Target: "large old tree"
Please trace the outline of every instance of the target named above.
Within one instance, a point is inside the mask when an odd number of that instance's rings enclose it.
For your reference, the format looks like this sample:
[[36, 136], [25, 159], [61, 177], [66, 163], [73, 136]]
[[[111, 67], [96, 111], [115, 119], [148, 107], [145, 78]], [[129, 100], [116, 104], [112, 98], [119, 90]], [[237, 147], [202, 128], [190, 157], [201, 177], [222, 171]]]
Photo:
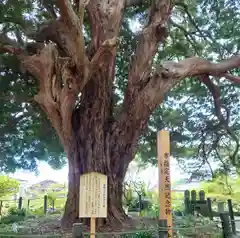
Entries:
[[[239, 83], [238, 69], [240, 65], [239, 46], [239, 33], [233, 22], [231, 32], [235, 31], [235, 38], [227, 31], [222, 33], [222, 39], [216, 29], [209, 27], [220, 21], [219, 30], [223, 27], [224, 20], [231, 13], [232, 19], [239, 14], [238, 5], [230, 1], [209, 1], [187, 4], [182, 1], [160, 0], [145, 1], [137, 0], [85, 0], [19, 1], [17, 6], [15, 1], [7, 0], [1, 6], [1, 32], [0, 36], [1, 70], [1, 94], [8, 102], [1, 113], [9, 130], [15, 131], [1, 137], [1, 163], [1, 169], [8, 170], [8, 166], [30, 168], [35, 166], [35, 159], [29, 160], [23, 167], [24, 156], [33, 158], [38, 157], [35, 151], [46, 151], [45, 155], [51, 158], [52, 154], [47, 149], [50, 144], [52, 148], [58, 148], [56, 139], [42, 113], [47, 116], [61, 143], [68, 158], [69, 172], [69, 191], [62, 223], [64, 227], [70, 226], [78, 217], [79, 178], [81, 174], [92, 171], [102, 172], [108, 176], [108, 222], [123, 221], [125, 217], [121, 204], [122, 192], [122, 183], [129, 164], [136, 154], [140, 138], [146, 131], [149, 119], [153, 112], [164, 100], [170, 91], [179, 87], [183, 88], [183, 82], [187, 83], [188, 88], [194, 86], [193, 92], [198, 94], [198, 90], [205, 85], [212, 95], [215, 110], [215, 131], [226, 131], [236, 145], [231, 156], [234, 165], [239, 146], [237, 138], [229, 124], [228, 110], [220, 101], [220, 91], [217, 85], [230, 89], [227, 94], [232, 100], [236, 100], [236, 95], [230, 94], [233, 85]], [[129, 26], [137, 23], [142, 26], [139, 32]], [[205, 5], [211, 10], [212, 15], [206, 13]], [[23, 138], [20, 146], [15, 138]], [[14, 87], [21, 93], [11, 93]], [[36, 102], [41, 108], [36, 114]], [[18, 156], [18, 160], [13, 159], [13, 154]], [[221, 7], [226, 12], [220, 13]], [[221, 39], [223, 47], [219, 47]], [[34, 100], [30, 97], [35, 93]], [[200, 97], [206, 97], [203, 92]], [[36, 134], [40, 140], [35, 139]]]

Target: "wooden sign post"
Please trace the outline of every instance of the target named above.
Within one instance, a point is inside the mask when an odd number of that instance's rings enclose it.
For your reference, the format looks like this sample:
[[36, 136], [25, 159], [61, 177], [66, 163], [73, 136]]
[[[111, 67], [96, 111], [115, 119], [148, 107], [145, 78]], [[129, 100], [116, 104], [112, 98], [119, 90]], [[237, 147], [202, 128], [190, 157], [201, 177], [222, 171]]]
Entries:
[[91, 218], [90, 227], [91, 238], [95, 238], [96, 228], [96, 218], [106, 218], [107, 216], [107, 176], [103, 174], [94, 172], [93, 172], [82, 175], [80, 178], [80, 194], [79, 213], [79, 217], [84, 218]]
[[167, 219], [167, 224], [169, 229], [168, 232], [168, 237], [173, 237], [172, 234], [172, 213], [171, 192], [171, 188], [170, 167], [170, 141], [169, 132], [164, 130], [157, 133], [157, 149], [158, 157], [159, 179], [159, 195], [160, 207], [159, 220], [162, 220]]

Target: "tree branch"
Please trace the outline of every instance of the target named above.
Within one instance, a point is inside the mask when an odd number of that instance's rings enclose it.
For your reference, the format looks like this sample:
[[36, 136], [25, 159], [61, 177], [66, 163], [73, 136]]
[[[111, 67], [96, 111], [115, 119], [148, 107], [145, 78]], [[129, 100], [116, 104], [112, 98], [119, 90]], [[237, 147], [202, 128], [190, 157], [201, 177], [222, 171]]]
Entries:
[[[173, 6], [170, 0], [157, 0], [152, 2], [149, 11], [149, 19], [142, 32], [128, 76], [128, 84], [126, 89], [122, 111], [118, 119], [113, 127], [119, 128], [123, 131], [127, 131], [128, 138], [123, 138], [127, 141], [137, 141], [137, 139], [145, 129], [149, 116], [156, 106], [156, 101], [160, 102], [160, 99], [164, 95], [159, 91], [161, 82], [154, 76], [150, 83], [150, 76], [152, 69], [152, 65], [153, 57], [156, 53], [158, 48], [159, 42], [164, 41], [168, 34], [165, 25], [169, 18]], [[157, 101], [156, 97], [160, 97]], [[134, 126], [134, 132], [132, 129]]]
[[[91, 0], [87, 6], [89, 20], [91, 32], [91, 43], [89, 48], [91, 52], [90, 54], [90, 58], [92, 57], [92, 53], [96, 53], [96, 52], [104, 41], [118, 37], [121, 26], [125, 0], [104, 0], [100, 2], [97, 0]], [[101, 24], [98, 23], [101, 22]]]
[[[166, 94], [173, 86], [181, 81], [187, 77], [191, 77], [205, 75], [209, 75], [216, 76], [220, 77], [225, 75], [229, 71], [235, 68], [240, 67], [240, 56], [236, 56], [226, 60], [222, 61], [218, 63], [213, 63], [203, 59], [195, 57], [186, 59], [179, 62], [166, 62], [161, 65], [159, 65], [149, 78], [146, 81], [134, 96], [130, 102], [129, 100], [129, 105], [124, 105], [123, 110], [118, 119], [117, 123], [124, 124], [121, 126], [127, 129], [125, 130], [130, 130], [131, 126], [138, 127], [143, 129], [147, 122], [149, 117], [154, 109], [163, 101]], [[125, 121], [130, 121], [129, 129]], [[235, 142], [236, 141], [232, 134], [228, 134], [233, 138]], [[238, 80], [236, 82], [240, 83]]]
[[235, 141], [236, 145], [235, 149], [231, 157], [232, 163], [235, 164], [235, 159], [240, 147], [239, 141], [237, 137], [231, 129], [228, 124], [229, 120], [229, 113], [230, 112], [226, 111], [227, 116], [225, 119], [221, 110], [223, 106], [220, 99], [220, 91], [217, 85], [216, 85], [210, 80], [209, 75], [221, 77], [225, 77], [231, 81], [240, 84], [240, 78], [229, 74], [227, 72], [233, 69], [240, 67], [240, 56], [235, 56], [227, 60], [222, 61], [218, 63], [213, 63], [203, 59], [194, 57], [195, 58], [189, 58], [179, 62], [179, 63], [170, 62], [163, 64], [163, 66], [159, 68], [158, 74], [160, 75], [159, 80], [161, 81], [166, 80], [165, 88], [161, 89], [167, 93], [166, 89], [170, 79], [170, 85], [174, 84], [187, 77], [200, 76], [200, 80], [205, 84], [211, 93], [213, 97], [214, 101], [216, 114], [221, 124], [225, 129], [229, 136]]
[[[83, 18], [84, 10], [79, 17], [80, 17], [80, 22], [78, 17], [75, 13], [69, 0], [57, 0], [56, 3], [60, 10], [61, 19], [65, 24], [68, 30], [68, 33], [71, 38], [72, 44], [74, 44], [75, 48], [75, 54], [71, 56], [73, 56], [74, 61], [76, 65], [84, 65], [86, 59], [85, 52], [85, 43], [83, 33], [83, 27], [82, 22], [83, 24]], [[80, 0], [81, 7], [84, 9], [85, 5], [83, 4], [84, 0]]]
[[[207, 61], [207, 60], [196, 57], [188, 58], [177, 63], [175, 62], [166, 62], [156, 72], [160, 73], [158, 74], [164, 73], [166, 78], [183, 79], [189, 77], [197, 76], [205, 74], [216, 76], [224, 77], [228, 71], [232, 70], [232, 69], [240, 67], [240, 55], [231, 58], [227, 60], [224, 60], [218, 63], [214, 63]], [[238, 77], [231, 76], [234, 77], [237, 82], [240, 83], [240, 81], [238, 81]], [[230, 79], [229, 75], [228, 76]]]
[[9, 45], [5, 45], [1, 46], [0, 44], [0, 53], [10, 53], [16, 55], [20, 55], [25, 51], [21, 48], [15, 48]]
[[39, 54], [27, 57], [23, 60], [23, 64], [26, 70], [30, 72], [39, 82], [40, 84], [38, 93], [35, 97], [35, 101], [37, 101], [46, 113], [49, 118], [59, 137], [61, 141], [64, 146], [65, 151], [68, 152], [68, 150], [72, 141], [72, 131], [71, 122], [72, 114], [75, 103], [77, 97], [78, 89], [75, 78], [71, 74], [68, 68], [68, 59], [63, 59], [59, 57], [56, 47], [53, 43], [49, 43]]
[[0, 53], [9, 53], [18, 55], [23, 53], [24, 51], [24, 49], [14, 40], [10, 38], [5, 34], [4, 33], [0, 33]]
[[142, 34], [135, 53], [135, 57], [132, 64], [131, 63], [131, 68], [129, 72], [128, 84], [125, 96], [125, 104], [127, 105], [133, 96], [133, 94], [138, 93], [141, 86], [141, 82], [145, 81], [149, 76], [151, 72], [152, 63], [153, 57], [156, 53], [160, 41], [164, 41], [168, 34], [165, 25], [171, 13], [172, 5], [170, 0], [158, 0], [156, 1], [152, 1], [152, 4], [149, 10], [149, 19], [148, 23], [144, 29], [143, 28]]
[[[213, 97], [214, 101], [215, 109], [216, 116], [218, 117], [221, 127], [222, 125], [226, 131], [231, 138], [235, 141], [236, 145], [235, 149], [232, 155], [231, 156], [232, 164], [235, 165], [236, 163], [236, 157], [240, 147], [240, 144], [238, 138], [229, 126], [229, 111], [222, 105], [220, 96], [221, 96], [220, 90], [219, 87], [212, 82], [208, 75], [204, 75], [200, 77], [200, 79], [207, 87], [211, 93]], [[221, 109], [223, 109], [223, 107], [226, 111], [226, 117], [225, 119]]]
[[[128, 76], [128, 84], [125, 93], [124, 101], [122, 110], [114, 128], [121, 128], [122, 131], [127, 131], [128, 138], [123, 139], [127, 141], [137, 141], [137, 139], [145, 129], [149, 117], [156, 106], [156, 102], [160, 103], [160, 98], [164, 97], [162, 92], [161, 94], [161, 81], [155, 76], [151, 77], [152, 65], [153, 57], [156, 53], [158, 48], [159, 42], [164, 41], [168, 34], [165, 25], [169, 18], [172, 8], [171, 0], [157, 0], [152, 2], [149, 11], [149, 20], [142, 32], [135, 54]], [[155, 100], [157, 96], [159, 100]], [[134, 126], [134, 132], [132, 129]]]
[[117, 37], [113, 37], [112, 39], [106, 40], [105, 40], [94, 55], [90, 62], [90, 68], [89, 68], [91, 76], [99, 67], [101, 67], [103, 63], [104, 65], [104, 61], [103, 59], [105, 55], [114, 54], [114, 51], [116, 48], [118, 40]]
[[5, 36], [1, 35], [0, 42], [3, 44], [9, 44], [7, 45], [3, 45], [0, 49], [0, 53], [10, 53], [16, 55], [22, 63], [25, 69], [35, 77], [39, 81], [40, 85], [40, 89], [38, 94], [34, 98], [36, 102], [38, 102], [43, 109], [47, 114], [61, 141], [65, 147], [66, 152], [68, 148], [66, 137], [67, 136], [69, 141], [70, 134], [64, 135], [62, 132], [62, 120], [59, 108], [58, 102], [53, 98], [52, 83], [52, 79], [55, 72], [55, 62], [57, 59], [57, 52], [53, 44], [50, 44], [43, 49], [40, 53], [30, 56], [27, 55], [24, 49], [20, 48], [13, 48], [18, 46], [15, 42]]
[[[76, 73], [78, 81], [77, 81], [79, 92], [84, 88], [88, 81], [90, 77], [89, 61], [85, 53], [84, 45], [79, 42], [79, 36], [77, 35], [74, 36], [74, 30], [69, 29], [63, 21], [59, 20], [52, 20], [42, 26], [37, 34], [33, 35], [32, 34], [32, 38], [39, 42], [51, 41], [56, 43], [58, 47], [59, 54], [64, 57], [67, 58], [72, 68], [76, 68]], [[84, 54], [76, 53], [81, 51], [82, 46], [84, 50]]]
[[[231, 76], [227, 72], [233, 69], [240, 67], [240, 55], [238, 55], [226, 60], [224, 60], [218, 63], [213, 63], [201, 58], [196, 57], [188, 58], [177, 63], [175, 62], [166, 62], [159, 66], [157, 68], [155, 72], [149, 81], [148, 85], [146, 87], [145, 92], [149, 87], [152, 83], [156, 88], [151, 90], [151, 92], [155, 91], [154, 94], [157, 95], [160, 90], [164, 95], [174, 85], [187, 77], [201, 76], [201, 78], [205, 83], [208, 87], [210, 89], [215, 93], [214, 97], [217, 104], [219, 100], [220, 93], [218, 93], [215, 86], [207, 80], [202, 78], [207, 75], [221, 77], [225, 77], [227, 73], [227, 78], [231, 80], [232, 82], [236, 83], [240, 83], [239, 77], [236, 77], [232, 75]], [[159, 99], [158, 96], [154, 96], [156, 101], [154, 104], [159, 103]], [[149, 95], [146, 97], [149, 98]]]
[[21, 46], [14, 40], [9, 38], [6, 34], [2, 33], [0, 33], [0, 44], [5, 45], [9, 45], [15, 48], [19, 48]]
[[238, 76], [234, 76], [230, 74], [226, 73], [227, 74], [223, 74], [222, 76], [234, 83], [239, 84], [240, 82], [240, 77]]

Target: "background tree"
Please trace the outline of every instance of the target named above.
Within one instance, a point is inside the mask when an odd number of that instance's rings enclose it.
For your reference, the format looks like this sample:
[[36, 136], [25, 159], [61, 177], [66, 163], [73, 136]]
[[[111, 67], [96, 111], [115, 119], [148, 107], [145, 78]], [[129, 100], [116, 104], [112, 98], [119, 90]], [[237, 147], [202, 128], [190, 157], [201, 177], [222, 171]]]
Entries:
[[19, 182], [17, 180], [10, 178], [7, 176], [5, 176], [1, 175], [0, 178], [0, 197], [7, 196], [14, 194], [16, 194], [18, 192], [19, 188]]
[[239, 175], [235, 176], [235, 177], [227, 175], [228, 174], [218, 173], [218, 176], [217, 176], [213, 179], [209, 181], [206, 181], [201, 184], [201, 189], [203, 189], [208, 197], [210, 197], [215, 201], [220, 202], [218, 201], [225, 202], [227, 201], [227, 199], [232, 199], [234, 207], [238, 212], [240, 207], [239, 205], [240, 197], [240, 193], [239, 186], [240, 182]]
[[[225, 144], [232, 150], [229, 157], [232, 165], [238, 165], [237, 154], [239, 146], [237, 138], [238, 129], [236, 108], [239, 104], [237, 96], [240, 90], [233, 86], [239, 83], [238, 69], [240, 64], [238, 38], [239, 40], [239, 17], [238, 4], [233, 1], [183, 1], [157, 0], [152, 2], [136, 0], [95, 0], [71, 2], [67, 0], [37, 1], [16, 1], [6, 0], [0, 5], [1, 79], [1, 166], [2, 170], [10, 171], [20, 167], [35, 170], [37, 159], [46, 159], [53, 167], [60, 167], [64, 162], [64, 152], [68, 159], [69, 171], [69, 190], [65, 213], [62, 222], [64, 227], [70, 226], [78, 216], [79, 175], [86, 172], [95, 171], [106, 173], [109, 179], [108, 222], [123, 221], [126, 217], [121, 206], [122, 184], [128, 165], [137, 152], [138, 144], [143, 148], [138, 152], [143, 158], [154, 151], [153, 136], [157, 129], [167, 128], [171, 130], [173, 152], [178, 154], [179, 158], [188, 157], [194, 164], [194, 157], [202, 159], [193, 166], [201, 168], [202, 164], [210, 164], [207, 157], [217, 158], [215, 154], [222, 152]], [[139, 27], [136, 32], [132, 24]], [[220, 91], [224, 93], [220, 102]]]

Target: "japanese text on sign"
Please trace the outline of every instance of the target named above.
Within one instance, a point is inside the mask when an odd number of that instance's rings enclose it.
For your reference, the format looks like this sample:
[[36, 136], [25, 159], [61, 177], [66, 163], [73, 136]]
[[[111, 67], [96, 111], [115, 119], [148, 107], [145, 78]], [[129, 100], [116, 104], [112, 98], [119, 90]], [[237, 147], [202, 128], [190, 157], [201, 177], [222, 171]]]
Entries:
[[158, 150], [158, 155], [159, 177], [159, 188], [160, 212], [159, 219], [167, 219], [168, 229], [169, 227], [168, 233], [168, 237], [172, 237], [172, 214], [171, 193], [171, 188], [170, 167], [170, 137], [168, 131], [163, 131], [158, 132], [158, 138], [157, 136], [158, 142], [157, 146]]
[[166, 216], [170, 215], [172, 211], [171, 210], [171, 188], [170, 173], [169, 156], [169, 154], [165, 153], [164, 156], [164, 168], [165, 184], [165, 194], [164, 192], [165, 200], [165, 214]]
[[101, 218], [107, 217], [107, 176], [103, 174], [102, 174], [94, 172], [91, 173], [85, 174], [80, 177], [80, 196], [79, 213], [79, 217], [85, 217], [83, 218], [94, 217], [103, 217]]

